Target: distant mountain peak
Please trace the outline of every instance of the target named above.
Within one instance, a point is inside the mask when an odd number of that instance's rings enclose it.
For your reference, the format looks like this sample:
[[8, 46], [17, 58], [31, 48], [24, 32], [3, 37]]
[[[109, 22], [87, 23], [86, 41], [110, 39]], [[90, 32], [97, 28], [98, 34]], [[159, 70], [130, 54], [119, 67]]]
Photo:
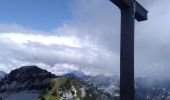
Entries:
[[76, 70], [71, 72], [72, 73], [76, 76], [79, 77], [83, 77], [87, 75], [81, 71]]
[[31, 65], [32, 66], [28, 65], [30, 66], [21, 66], [20, 68], [12, 70], [9, 74], [8, 76], [13, 76], [11, 77], [16, 76], [17, 78], [22, 77], [25, 75], [27, 76], [30, 75], [30, 76], [34, 74], [36, 74], [36, 75], [41, 73], [42, 75], [42, 73], [51, 74], [52, 76], [51, 72], [49, 72], [46, 70], [42, 69], [37, 66]]
[[0, 71], [0, 80], [6, 76], [8, 74], [2, 71]]
[[21, 68], [27, 68], [25, 69], [32, 68], [40, 68], [37, 66], [33, 65], [29, 65], [27, 66], [21, 66]]
[[7, 74], [3, 71], [0, 71], [0, 75], [5, 75]]
[[57, 76], [53, 75], [55, 74], [52, 74], [49, 72], [36, 66], [23, 66], [19, 68], [11, 71], [7, 76], [0, 81], [0, 91], [8, 90], [13, 91], [24, 90], [26, 89], [31, 90], [42, 89], [47, 86], [50, 79]]
[[36, 70], [43, 71], [41, 70], [45, 71], [45, 70], [38, 67], [38, 66], [33, 65], [29, 65], [27, 66], [22, 66], [19, 68], [17, 69], [20, 70]]
[[87, 76], [81, 71], [76, 71], [78, 70], [74, 71], [64, 74], [63, 76], [75, 79], [82, 79], [80, 78]]

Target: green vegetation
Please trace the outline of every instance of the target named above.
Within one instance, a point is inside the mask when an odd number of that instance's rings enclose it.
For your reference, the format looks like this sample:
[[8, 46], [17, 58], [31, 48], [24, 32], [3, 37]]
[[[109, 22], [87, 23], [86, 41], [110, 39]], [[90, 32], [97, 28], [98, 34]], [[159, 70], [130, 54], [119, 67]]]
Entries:
[[[55, 78], [51, 80], [47, 89], [43, 91], [43, 95], [39, 97], [39, 100], [58, 100], [64, 95], [60, 92], [58, 91], [65, 91], [63, 92], [69, 91], [72, 87], [73, 86], [74, 86], [77, 92], [76, 91], [76, 95], [74, 91], [71, 91], [72, 96], [73, 95], [75, 95], [77, 96], [73, 98], [80, 98], [80, 89], [79, 91], [80, 87], [80, 81], [68, 78], [62, 77], [57, 77], [59, 78]], [[75, 100], [77, 99], [72, 99]]]
[[[90, 85], [86, 84], [83, 83], [79, 80], [63, 77], [59, 77], [51, 79], [50, 84], [49, 82], [48, 88], [43, 91], [41, 96], [40, 96], [38, 100], [61, 100], [61, 99], [65, 100], [64, 97], [66, 96], [72, 98], [69, 100], [102, 100], [101, 98], [105, 97], [106, 95], [109, 100], [119, 100], [119, 98], [108, 96], [110, 95], [105, 94], [101, 91], [96, 88], [98, 87], [94, 87]], [[86, 87], [85, 93], [85, 97], [81, 97], [81, 89], [82, 85]]]

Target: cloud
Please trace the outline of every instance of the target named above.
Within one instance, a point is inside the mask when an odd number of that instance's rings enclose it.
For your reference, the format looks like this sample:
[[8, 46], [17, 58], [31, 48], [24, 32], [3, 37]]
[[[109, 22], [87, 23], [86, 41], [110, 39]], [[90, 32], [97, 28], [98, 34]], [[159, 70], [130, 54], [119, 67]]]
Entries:
[[16, 43], [21, 44], [19, 43], [23, 44], [21, 43], [35, 42], [42, 43], [44, 45], [50, 45], [54, 44], [61, 45], [68, 45], [72, 47], [80, 47], [81, 45], [80, 46], [78, 39], [77, 41], [75, 37], [65, 37], [53, 36], [55, 35], [51, 36], [49, 36], [39, 35], [41, 34], [37, 35], [28, 34], [16, 33], [1, 33], [1, 39], [8, 39]]
[[[9, 71], [20, 66], [20, 65], [35, 64], [40, 66], [56, 74], [60, 74], [74, 70], [80, 70], [86, 73], [91, 74], [119, 74], [120, 62], [119, 60], [120, 56], [120, 10], [113, 4], [108, 0], [91, 0], [90, 2], [86, 0], [79, 0], [81, 1], [74, 0], [70, 5], [72, 12], [72, 20], [71, 20], [48, 32], [33, 29], [19, 25], [15, 24], [1, 24], [0, 27], [0, 70]], [[169, 77], [169, 61], [170, 57], [169, 53], [170, 47], [169, 48], [170, 39], [169, 19], [170, 14], [168, 10], [170, 7], [170, 1], [166, 0], [162, 2], [158, 0], [138, 0], [149, 12], [149, 18], [147, 21], [138, 23], [136, 21], [135, 36], [135, 76], [164, 77]]]
[[[39, 65], [45, 65], [47, 70], [49, 70], [53, 72], [55, 72], [55, 74], [60, 74], [66, 72], [72, 71], [78, 69], [83, 70], [87, 73], [94, 74], [96, 74], [100, 72], [100, 70], [93, 72], [94, 69], [97, 68], [101, 69], [101, 67], [105, 66], [104, 62], [100, 62], [105, 59], [109, 59], [110, 55], [105, 49], [101, 48], [96, 45], [89, 43], [91, 41], [80, 41], [79, 38], [74, 37], [74, 38], [70, 37], [66, 37], [56, 36], [58, 35], [53, 36], [49, 35], [49, 36], [38, 34], [37, 35], [20, 33], [1, 33], [0, 38], [0, 46], [1, 44], [0, 51], [0, 55], [3, 59], [2, 58], [0, 63], [4, 65], [0, 67], [6, 67], [8, 68], [4, 70], [9, 72], [11, 70], [24, 65], [34, 65], [32, 64]], [[72, 67], [74, 66], [78, 66], [76, 68]]]
[[[169, 48], [170, 39], [169, 30], [170, 32], [169, 25], [169, 19], [168, 19], [170, 15], [169, 10], [170, 5], [169, 7], [170, 2], [169, 0], [165, 0], [164, 2], [157, 0], [149, 0], [151, 1], [145, 0], [136, 0], [138, 1], [149, 11], [148, 16], [148, 20], [144, 22], [135, 22], [136, 26], [135, 33], [135, 75], [138, 76], [160, 77], [169, 78], [168, 71], [170, 63], [169, 62], [169, 52], [168, 54]], [[73, 15], [75, 19], [74, 20], [74, 25], [85, 32], [87, 33], [85, 34], [80, 34], [80, 37], [86, 35], [88, 35], [91, 39], [90, 40], [97, 42], [97, 44], [101, 45], [106, 49], [111, 52], [110, 55], [114, 55], [115, 54], [119, 55], [120, 42], [120, 12], [110, 1], [94, 0], [90, 3], [87, 1], [83, 0], [74, 4], [77, 6], [74, 6], [73, 11], [74, 11]], [[112, 67], [108, 67], [106, 68], [112, 70], [107, 72], [109, 72], [113, 71], [114, 67], [118, 72], [119, 70], [119, 63], [115, 68], [115, 62], [118, 62], [112, 58], [109, 58], [113, 60], [112, 61], [109, 66], [113, 66]], [[119, 61], [119, 56], [117, 56], [117, 60]]]
[[136, 23], [136, 47], [136, 57], [135, 55], [136, 61], [135, 65], [136, 67], [136, 74], [144, 76], [144, 75], [147, 76], [161, 78], [169, 78], [169, 75], [166, 73], [169, 73], [169, 70], [168, 70], [170, 66], [169, 59], [169, 53], [168, 53], [170, 49], [169, 43], [170, 43], [169, 37], [170, 38], [169, 32], [170, 32], [169, 26], [170, 24], [169, 23], [170, 19], [168, 19], [170, 16], [168, 9], [170, 9], [170, 5], [169, 7], [170, 1], [168, 0], [164, 0], [166, 1], [162, 2], [158, 0], [151, 0], [153, 1], [149, 3], [151, 4], [147, 4], [147, 1], [143, 2], [143, 4], [145, 4], [149, 12], [148, 15], [148, 20], [145, 22], [140, 23]]

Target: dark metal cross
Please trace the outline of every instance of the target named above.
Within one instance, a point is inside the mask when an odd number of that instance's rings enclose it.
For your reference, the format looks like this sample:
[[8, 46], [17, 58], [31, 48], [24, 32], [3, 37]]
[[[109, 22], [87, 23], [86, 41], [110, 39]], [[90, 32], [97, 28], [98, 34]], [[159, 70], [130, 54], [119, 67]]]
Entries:
[[147, 10], [144, 9], [139, 3], [134, 0], [109, 0], [112, 2], [120, 8], [121, 12], [121, 36], [120, 61], [120, 100], [133, 100], [135, 99], [135, 95], [134, 78], [134, 19], [136, 19], [138, 21], [142, 21], [147, 20]]

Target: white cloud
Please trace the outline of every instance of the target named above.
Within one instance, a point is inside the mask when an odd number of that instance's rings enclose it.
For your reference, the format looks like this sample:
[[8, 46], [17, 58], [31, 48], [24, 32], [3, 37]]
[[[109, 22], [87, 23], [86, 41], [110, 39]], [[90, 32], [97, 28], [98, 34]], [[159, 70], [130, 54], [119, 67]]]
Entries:
[[48, 36], [37, 34], [36, 35], [32, 34], [15, 33], [1, 33], [0, 38], [3, 39], [8, 39], [16, 43], [22, 44], [25, 43], [32, 42], [36, 42], [46, 45], [50, 45], [54, 44], [59, 45], [64, 45], [74, 47], [81, 47], [81, 45], [78, 40], [74, 37], [66, 37], [58, 36], [52, 35], [54, 36]]
[[[90, 41], [86, 39], [80, 38], [83, 40], [79, 40], [81, 39], [77, 37], [72, 38], [72, 37], [65, 36], [49, 35], [36, 34], [36, 35], [32, 34], [20, 33], [1, 33], [0, 38], [0, 43], [1, 47], [0, 48], [1, 64], [3, 64], [2, 68], [1, 69], [7, 72], [8, 72], [13, 69], [17, 68], [24, 65], [36, 65], [46, 69], [56, 74], [59, 74], [75, 70], [83, 70], [89, 73], [94, 74], [100, 73], [100, 68], [103, 68], [101, 67], [108, 65], [103, 63], [108, 62], [111, 57], [112, 57], [109, 52], [105, 49], [93, 43], [90, 43]], [[106, 60], [107, 58], [108, 61], [102, 62], [100, 61], [102, 60]], [[96, 68], [97, 67], [99, 68], [97, 71]]]
[[[73, 20], [68, 23], [64, 23], [59, 27], [48, 32], [41, 31], [28, 28], [15, 24], [7, 25], [0, 24], [0, 64], [1, 62], [0, 70], [8, 71], [21, 65], [26, 64], [35, 64], [40, 66], [54, 73], [61, 74], [73, 70], [81, 70], [87, 73], [98, 74], [118, 74], [120, 65], [119, 63], [120, 33], [120, 12], [117, 7], [112, 4], [109, 0], [91, 0], [90, 2], [86, 0], [81, 0], [79, 1], [75, 0], [71, 5], [72, 14]], [[170, 41], [169, 40], [170, 36], [169, 33], [170, 29], [169, 18], [170, 14], [168, 10], [170, 7], [170, 0], [164, 0], [164, 2], [157, 0], [137, 0], [145, 6], [149, 12], [149, 20], [141, 23], [136, 22], [135, 39], [135, 70], [136, 76], [152, 76], [156, 77], [161, 75], [163, 77], [170, 77], [166, 74], [169, 73], [169, 58], [170, 60], [169, 52], [170, 48], [169, 45]]]

